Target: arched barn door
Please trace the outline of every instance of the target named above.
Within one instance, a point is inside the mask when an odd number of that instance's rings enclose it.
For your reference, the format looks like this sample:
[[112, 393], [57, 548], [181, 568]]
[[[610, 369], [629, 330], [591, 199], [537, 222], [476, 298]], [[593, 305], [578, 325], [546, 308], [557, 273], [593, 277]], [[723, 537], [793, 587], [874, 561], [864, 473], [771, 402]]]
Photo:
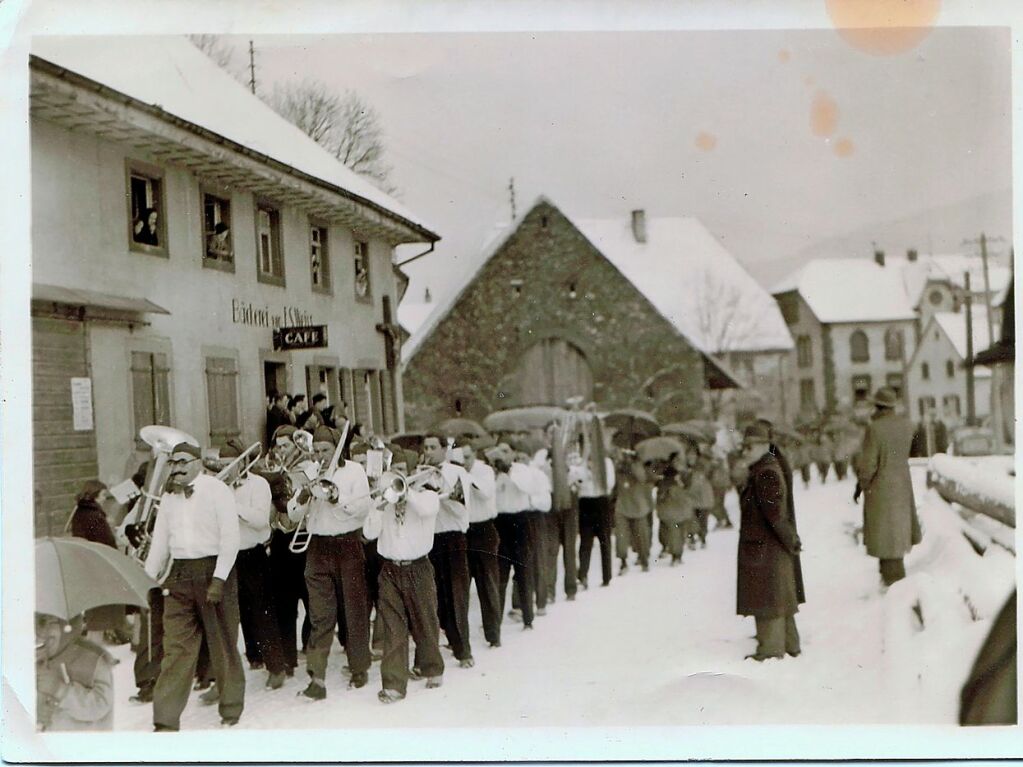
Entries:
[[539, 342], [526, 351], [519, 363], [518, 371], [519, 405], [547, 404], [552, 405], [563, 405], [566, 399], [573, 396], [582, 396], [585, 402], [591, 401], [593, 396], [593, 375], [585, 355], [573, 344], [558, 338], [548, 338]]

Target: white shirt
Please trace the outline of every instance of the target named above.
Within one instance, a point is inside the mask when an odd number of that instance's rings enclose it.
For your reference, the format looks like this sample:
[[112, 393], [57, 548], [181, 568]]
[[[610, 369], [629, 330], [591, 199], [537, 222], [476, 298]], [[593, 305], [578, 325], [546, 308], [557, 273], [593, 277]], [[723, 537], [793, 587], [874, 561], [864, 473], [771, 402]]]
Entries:
[[233, 490], [236, 509], [239, 519], [239, 550], [248, 550], [264, 543], [269, 539], [271, 532], [270, 523], [272, 508], [272, 495], [269, 483], [261, 476], [251, 473]]
[[551, 481], [548, 475], [543, 469], [536, 465], [531, 464], [527, 467], [530, 471], [532, 479], [532, 487], [529, 493], [530, 506], [531, 510], [546, 512], [550, 511], [552, 504], [552, 490]]
[[605, 460], [605, 472], [607, 480], [606, 492], [602, 492], [597, 486], [592, 472], [586, 466], [585, 476], [578, 493], [579, 497], [591, 498], [605, 496], [610, 496], [615, 486], [615, 473], [613, 461], [606, 457]]
[[472, 467], [468, 472], [471, 479], [467, 496], [471, 501], [468, 505], [470, 523], [476, 523], [494, 519], [497, 515], [496, 480], [494, 471], [490, 466], [479, 460], [475, 460]]
[[532, 509], [529, 495], [533, 488], [535, 481], [528, 466], [518, 462], [513, 462], [508, 473], [498, 473], [496, 481], [496, 493], [497, 509], [499, 514], [517, 513]]
[[466, 504], [471, 502], [471, 496], [469, 491], [470, 481], [467, 473], [462, 467], [450, 462], [443, 462], [439, 467], [443, 480], [442, 494], [450, 492], [460, 485], [462, 494], [465, 499], [466, 503], [459, 502], [448, 498], [441, 498], [440, 503], [440, 510], [437, 516], [435, 533], [454, 532], [466, 532], [470, 521], [470, 514]]
[[386, 504], [370, 509], [363, 526], [363, 532], [368, 540], [378, 539], [377, 550], [382, 557], [394, 561], [418, 559], [428, 554], [433, 546], [435, 520], [440, 509], [439, 494], [430, 490], [419, 491], [410, 489], [407, 495], [405, 516], [399, 523], [393, 504]]
[[339, 489], [338, 503], [333, 503], [313, 497], [306, 505], [300, 505], [297, 501], [297, 495], [288, 502], [288, 515], [292, 522], [299, 523], [308, 513], [307, 528], [312, 535], [333, 536], [349, 533], [361, 528], [371, 505], [371, 500], [368, 496], [370, 490], [367, 476], [363, 467], [355, 461], [345, 461], [334, 473], [330, 479]]
[[200, 474], [192, 483], [194, 493], [187, 499], [183, 493], [164, 493], [161, 497], [149, 555], [145, 564], [146, 572], [155, 579], [163, 571], [168, 559], [187, 560], [213, 556], [217, 557], [213, 577], [226, 581], [234, 564], [239, 547], [239, 524], [232, 490], [226, 484], [212, 476]]

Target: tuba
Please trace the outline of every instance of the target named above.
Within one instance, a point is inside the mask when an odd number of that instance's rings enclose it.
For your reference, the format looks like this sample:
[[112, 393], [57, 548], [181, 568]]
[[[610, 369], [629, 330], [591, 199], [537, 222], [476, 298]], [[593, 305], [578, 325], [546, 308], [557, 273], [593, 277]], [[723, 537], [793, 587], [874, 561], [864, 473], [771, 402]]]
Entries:
[[177, 445], [183, 442], [199, 447], [197, 440], [185, 432], [168, 426], [158, 425], [150, 425], [142, 428], [138, 436], [150, 447], [153, 455], [153, 462], [147, 475], [146, 486], [143, 488], [136, 519], [141, 538], [139, 544], [132, 553], [133, 557], [143, 565], [148, 557], [152, 541], [152, 532], [161, 497], [164, 491], [168, 478], [167, 465], [172, 449]]

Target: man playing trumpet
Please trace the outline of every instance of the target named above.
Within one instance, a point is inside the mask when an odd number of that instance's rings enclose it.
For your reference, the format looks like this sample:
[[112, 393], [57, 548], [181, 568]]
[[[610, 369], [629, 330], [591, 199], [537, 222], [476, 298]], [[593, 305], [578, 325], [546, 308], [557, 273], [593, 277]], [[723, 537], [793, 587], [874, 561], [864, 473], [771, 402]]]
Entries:
[[360, 534], [370, 505], [368, 480], [363, 466], [344, 457], [346, 444], [341, 446], [339, 466], [330, 466], [342, 436], [334, 429], [321, 425], [314, 431], [313, 448], [324, 469], [320, 479], [328, 480], [325, 497], [314, 497], [315, 482], [302, 488], [288, 504], [289, 519], [296, 524], [304, 521], [311, 536], [306, 558], [305, 578], [309, 596], [311, 633], [306, 655], [310, 684], [300, 694], [317, 701], [326, 698], [326, 667], [341, 605], [347, 658], [351, 676], [348, 688], [359, 688], [366, 684], [371, 663], [370, 644], [370, 612], [365, 570], [365, 554]]

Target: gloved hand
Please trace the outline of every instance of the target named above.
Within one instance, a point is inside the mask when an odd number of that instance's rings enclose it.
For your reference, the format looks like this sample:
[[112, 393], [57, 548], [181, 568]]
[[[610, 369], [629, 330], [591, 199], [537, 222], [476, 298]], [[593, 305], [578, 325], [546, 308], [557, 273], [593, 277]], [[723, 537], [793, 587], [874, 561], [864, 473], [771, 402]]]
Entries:
[[124, 529], [124, 533], [125, 537], [133, 548], [138, 548], [142, 540], [142, 535], [140, 527], [138, 524], [127, 524]]
[[213, 578], [208, 588], [206, 596], [206, 600], [208, 604], [218, 605], [222, 601], [225, 582], [219, 578]]
[[309, 502], [312, 496], [311, 492], [308, 486], [300, 491], [298, 496], [296, 500], [299, 505], [304, 505]]

